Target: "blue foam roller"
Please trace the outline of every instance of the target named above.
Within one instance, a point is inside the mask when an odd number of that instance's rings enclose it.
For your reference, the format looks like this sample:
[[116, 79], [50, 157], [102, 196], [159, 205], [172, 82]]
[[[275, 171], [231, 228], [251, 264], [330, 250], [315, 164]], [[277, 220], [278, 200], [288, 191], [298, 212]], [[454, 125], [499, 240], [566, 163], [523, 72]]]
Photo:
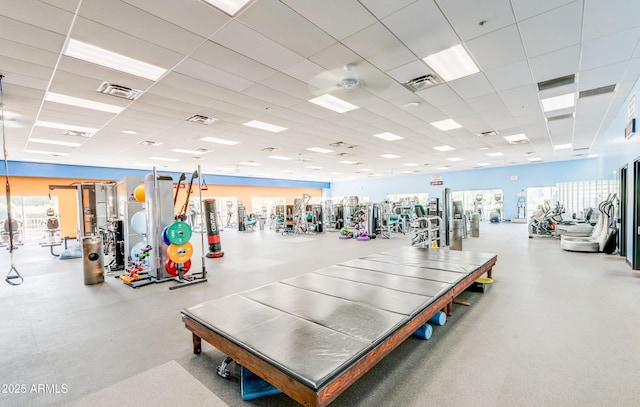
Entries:
[[435, 315], [430, 318], [429, 321], [430, 322], [437, 325], [442, 326], [446, 323], [446, 315], [443, 311], [438, 311]]
[[269, 383], [265, 381], [243, 366], [241, 366], [241, 390], [242, 400], [245, 401], [273, 394], [281, 393], [281, 391]]
[[413, 336], [415, 336], [419, 338], [427, 340], [431, 338], [433, 331], [433, 330], [432, 326], [426, 323], [425, 323], [413, 333]]

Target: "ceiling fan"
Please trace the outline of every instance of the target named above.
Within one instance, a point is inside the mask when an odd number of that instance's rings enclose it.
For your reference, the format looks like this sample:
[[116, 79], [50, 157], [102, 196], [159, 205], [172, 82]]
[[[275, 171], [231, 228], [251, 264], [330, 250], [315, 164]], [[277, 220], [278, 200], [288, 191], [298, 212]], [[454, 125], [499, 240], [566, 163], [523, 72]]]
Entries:
[[[365, 74], [363, 67], [359, 68], [355, 63], [348, 63], [341, 67], [323, 72], [310, 80], [309, 85], [313, 93], [319, 95], [327, 93], [344, 92], [353, 92], [359, 89], [363, 89], [373, 93], [387, 88], [390, 84], [390, 78], [381, 72], [373, 72], [369, 69], [369, 74]], [[365, 75], [366, 79], [362, 79], [361, 75]]]

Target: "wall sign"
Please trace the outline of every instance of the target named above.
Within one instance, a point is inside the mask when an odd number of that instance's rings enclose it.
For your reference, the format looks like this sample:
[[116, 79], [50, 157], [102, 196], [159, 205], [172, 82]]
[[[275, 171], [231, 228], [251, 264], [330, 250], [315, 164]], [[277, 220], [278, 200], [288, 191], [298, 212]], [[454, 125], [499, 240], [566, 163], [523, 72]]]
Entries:
[[636, 120], [635, 118], [631, 118], [625, 129], [625, 138], [629, 139], [631, 137], [635, 134], [636, 130]]

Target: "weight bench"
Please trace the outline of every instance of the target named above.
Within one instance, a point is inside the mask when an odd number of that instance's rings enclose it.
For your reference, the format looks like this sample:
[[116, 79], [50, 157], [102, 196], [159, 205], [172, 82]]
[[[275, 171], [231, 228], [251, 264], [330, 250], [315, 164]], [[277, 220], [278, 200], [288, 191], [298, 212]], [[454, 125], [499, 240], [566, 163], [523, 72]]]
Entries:
[[454, 298], [484, 274], [490, 277], [498, 256], [491, 254], [427, 249], [406, 246], [338, 264], [261, 287], [184, 309], [181, 313], [186, 328], [192, 332], [193, 353], [200, 354], [202, 338], [243, 367], [280, 390], [304, 406], [326, 406], [384, 357], [420, 328], [439, 311], [444, 310], [450, 315]]

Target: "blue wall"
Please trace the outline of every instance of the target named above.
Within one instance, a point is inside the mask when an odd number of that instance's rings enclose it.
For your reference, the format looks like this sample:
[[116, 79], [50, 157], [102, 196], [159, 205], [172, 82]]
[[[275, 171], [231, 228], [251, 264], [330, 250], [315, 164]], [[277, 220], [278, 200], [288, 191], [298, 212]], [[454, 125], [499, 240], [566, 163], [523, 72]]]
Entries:
[[[9, 176], [16, 176], [60, 178], [99, 180], [112, 180], [117, 181], [122, 179], [126, 176], [140, 176], [143, 180], [145, 175], [151, 173], [152, 169], [145, 170], [135, 169], [128, 169], [67, 165], [9, 161]], [[242, 177], [208, 174], [203, 171], [203, 179], [207, 184], [250, 186], [305, 188], [319, 188], [326, 189], [330, 188], [330, 184], [326, 182], [317, 182], [262, 178]], [[177, 181], [181, 173], [157, 170], [158, 173], [171, 175]], [[188, 181], [191, 174], [187, 174]]]
[[[335, 197], [356, 195], [367, 196], [374, 202], [379, 202], [386, 199], [387, 194], [395, 194], [427, 192], [429, 197], [442, 197], [443, 188], [449, 188], [455, 191], [485, 189], [502, 189], [505, 219], [517, 218], [517, 193], [529, 187], [554, 186], [560, 182], [567, 182], [602, 179], [596, 159], [583, 159], [579, 160], [479, 169], [460, 171], [444, 171], [439, 173], [443, 182], [443, 186], [430, 186], [431, 174], [425, 174], [387, 178], [381, 178], [344, 182], [335, 182], [331, 184], [331, 195]], [[514, 181], [511, 177], [518, 177]]]

